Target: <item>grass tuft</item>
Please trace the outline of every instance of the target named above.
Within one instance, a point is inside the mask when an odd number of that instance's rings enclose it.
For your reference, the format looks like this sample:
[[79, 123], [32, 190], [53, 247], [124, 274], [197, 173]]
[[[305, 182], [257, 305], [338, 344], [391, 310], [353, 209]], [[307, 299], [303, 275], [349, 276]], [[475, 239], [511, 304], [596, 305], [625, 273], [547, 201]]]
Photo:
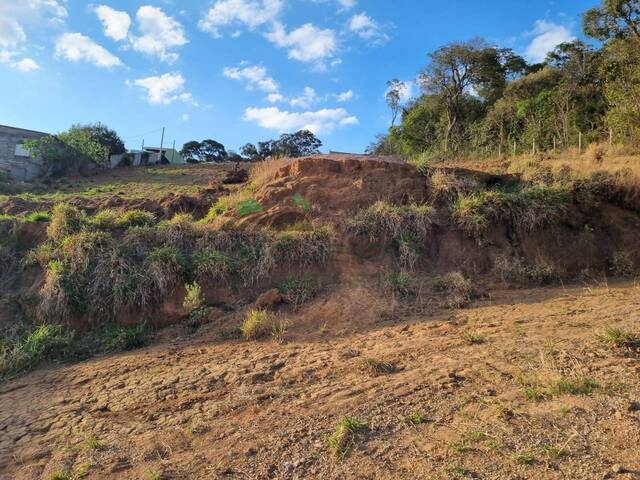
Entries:
[[364, 372], [372, 376], [377, 376], [385, 374], [389, 374], [395, 372], [395, 366], [391, 363], [379, 360], [369, 357], [359, 360], [359, 369]]
[[355, 443], [355, 439], [358, 432], [370, 429], [367, 423], [355, 417], [347, 417], [349, 416], [343, 418], [337, 426], [332, 434], [329, 438], [329, 445], [333, 455], [337, 458], [341, 458], [345, 456]]
[[241, 327], [242, 336], [247, 340], [257, 340], [267, 335], [272, 327], [273, 321], [269, 312], [262, 310], [251, 310], [248, 314]]

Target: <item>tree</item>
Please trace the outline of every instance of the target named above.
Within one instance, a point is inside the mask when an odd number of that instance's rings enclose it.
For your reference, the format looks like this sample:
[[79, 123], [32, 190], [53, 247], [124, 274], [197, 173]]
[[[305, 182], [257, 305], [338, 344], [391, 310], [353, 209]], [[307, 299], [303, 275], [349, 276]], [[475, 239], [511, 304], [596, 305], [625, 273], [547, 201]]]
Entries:
[[251, 162], [261, 160], [258, 150], [255, 145], [251, 143], [248, 143], [240, 148], [240, 153], [246, 160]]
[[603, 41], [607, 41], [615, 38], [619, 39], [633, 37], [635, 40], [640, 42], [640, 0], [604, 0], [601, 6], [589, 10], [584, 14], [583, 21], [583, 27], [585, 34], [593, 38]]
[[187, 162], [192, 161], [199, 162], [202, 155], [201, 150], [201, 146], [200, 142], [194, 141], [190, 141], [185, 143], [182, 148], [180, 152], [181, 156], [185, 158]]
[[406, 84], [398, 79], [394, 79], [387, 82], [387, 86], [388, 88], [385, 96], [387, 104], [391, 111], [392, 115], [391, 127], [394, 127], [400, 108], [400, 104], [402, 93], [406, 88]]
[[92, 124], [76, 124], [72, 126], [68, 133], [70, 133], [77, 130], [86, 132], [103, 146], [107, 148], [108, 156], [122, 154], [126, 152], [124, 141], [119, 136], [116, 131], [99, 122]]
[[307, 130], [301, 130], [293, 134], [283, 134], [275, 144], [275, 150], [278, 154], [290, 157], [298, 157], [316, 154], [318, 154], [322, 143], [313, 133]]
[[227, 154], [225, 147], [220, 143], [214, 140], [207, 139], [200, 142], [200, 151], [201, 157], [204, 161], [209, 162], [220, 162], [226, 160]]

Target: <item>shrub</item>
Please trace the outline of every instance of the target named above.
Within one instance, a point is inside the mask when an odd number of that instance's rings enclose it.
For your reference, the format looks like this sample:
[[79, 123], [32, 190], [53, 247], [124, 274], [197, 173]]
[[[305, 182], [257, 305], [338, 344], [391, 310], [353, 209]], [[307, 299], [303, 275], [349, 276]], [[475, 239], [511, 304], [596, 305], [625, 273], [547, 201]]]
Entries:
[[347, 417], [349, 416], [343, 418], [337, 426], [332, 434], [329, 438], [329, 445], [334, 456], [339, 457], [343, 457], [350, 450], [354, 443], [355, 437], [359, 431], [368, 430], [369, 427], [367, 423], [355, 417]]
[[45, 360], [56, 360], [64, 358], [70, 350], [75, 333], [62, 325], [56, 324], [41, 324], [28, 332], [12, 346], [6, 344], [0, 351], [0, 376], [10, 375], [33, 367]]
[[267, 311], [261, 310], [251, 310], [248, 314], [241, 327], [242, 336], [247, 340], [256, 340], [261, 338], [268, 334], [273, 324], [271, 316]]
[[252, 214], [262, 212], [263, 208], [262, 204], [258, 201], [254, 199], [246, 199], [238, 202], [235, 207], [237, 217], [241, 218]]
[[116, 227], [118, 221], [118, 217], [117, 213], [113, 210], [109, 209], [105, 209], [100, 211], [93, 216], [90, 220], [91, 225], [98, 229], [103, 230], [110, 230]]
[[315, 283], [311, 277], [307, 275], [300, 277], [295, 277], [291, 276], [279, 284], [278, 283], [278, 288], [286, 298], [295, 308], [299, 308], [299, 307], [313, 298], [316, 292], [316, 287]]
[[51, 220], [51, 213], [46, 211], [35, 211], [37, 212], [32, 212], [30, 213], [25, 217], [27, 221], [34, 222], [47, 222]]
[[183, 303], [183, 307], [190, 313], [203, 307], [204, 303], [204, 300], [201, 287], [197, 282], [193, 282], [193, 283], [185, 285], [186, 290], [186, 294]]
[[196, 278], [201, 281], [221, 280], [226, 279], [228, 275], [234, 271], [233, 260], [221, 251], [214, 248], [204, 248], [196, 251], [192, 256], [192, 261], [194, 269], [194, 273]]
[[546, 225], [558, 222], [564, 218], [572, 199], [571, 190], [565, 186], [550, 186], [536, 185], [511, 192], [500, 190], [490, 190], [467, 196], [460, 196], [454, 203], [452, 209], [453, 216], [457, 223], [458, 227], [471, 236], [479, 236], [485, 234], [491, 221], [505, 221], [515, 226], [520, 226], [527, 230], [531, 231]]
[[124, 228], [135, 227], [145, 227], [154, 225], [156, 222], [156, 218], [154, 214], [150, 212], [142, 210], [137, 209], [133, 209], [126, 212], [119, 217], [116, 221], [117, 226]]
[[636, 270], [633, 259], [630, 253], [626, 251], [616, 251], [612, 256], [610, 262], [610, 269], [614, 275], [621, 277], [632, 277], [636, 274]]
[[598, 163], [602, 163], [608, 153], [609, 149], [607, 145], [600, 143], [594, 142], [589, 145], [586, 150], [586, 154], [588, 159], [594, 162]]
[[416, 236], [420, 241], [424, 241], [431, 229], [433, 221], [433, 208], [428, 205], [419, 205], [415, 204], [398, 206], [379, 201], [366, 209], [359, 212], [347, 222], [347, 228], [357, 234], [368, 235], [371, 240], [378, 240], [385, 237], [395, 239], [407, 232]]
[[118, 327], [114, 327], [106, 330], [102, 337], [102, 345], [104, 350], [108, 352], [133, 350], [144, 346], [147, 340], [147, 328], [143, 325], [135, 325], [137, 326]]
[[415, 295], [417, 291], [417, 282], [415, 277], [411, 273], [404, 271], [399, 271], [395, 272], [390, 272], [387, 276], [387, 284], [394, 293], [404, 297]]
[[54, 206], [51, 217], [51, 221], [47, 229], [47, 235], [53, 240], [58, 241], [69, 235], [80, 232], [86, 222], [86, 214], [76, 207], [66, 203], [61, 203]]
[[186, 272], [188, 267], [186, 259], [183, 255], [176, 247], [170, 246], [165, 246], [153, 250], [148, 253], [145, 260], [151, 282], [152, 288], [158, 295], [163, 296], [169, 293], [177, 284], [182, 276]]
[[442, 294], [446, 297], [446, 303], [448, 308], [461, 308], [469, 304], [475, 298], [479, 296], [471, 281], [464, 276], [461, 272], [450, 272], [445, 275], [437, 278], [434, 284], [434, 290]]
[[505, 284], [513, 284], [525, 286], [530, 285], [543, 285], [551, 283], [555, 281], [559, 278], [559, 273], [553, 265], [542, 261], [534, 265], [527, 265], [523, 258], [518, 257], [498, 256], [494, 262], [493, 273], [499, 276]]

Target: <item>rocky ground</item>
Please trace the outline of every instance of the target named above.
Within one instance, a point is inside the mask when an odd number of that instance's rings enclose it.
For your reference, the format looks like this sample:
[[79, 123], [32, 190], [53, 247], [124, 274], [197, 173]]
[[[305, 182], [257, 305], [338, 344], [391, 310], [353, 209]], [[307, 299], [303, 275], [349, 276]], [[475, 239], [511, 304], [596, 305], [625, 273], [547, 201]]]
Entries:
[[[319, 299], [291, 318], [284, 342], [223, 339], [219, 327], [209, 325], [192, 334], [176, 326], [162, 333], [158, 344], [132, 353], [100, 357], [81, 363], [46, 367], [0, 386], [0, 479], [93, 479], [328, 478], [396, 478], [571, 479], [640, 479], [640, 357], [637, 351], [610, 346], [598, 335], [607, 327], [639, 331], [640, 288], [632, 283], [546, 289], [503, 291], [465, 310], [436, 310], [431, 314], [369, 316], [367, 306], [376, 295], [362, 290], [348, 313], [316, 316], [341, 293]], [[352, 417], [351, 426], [331, 437], [343, 417]]]

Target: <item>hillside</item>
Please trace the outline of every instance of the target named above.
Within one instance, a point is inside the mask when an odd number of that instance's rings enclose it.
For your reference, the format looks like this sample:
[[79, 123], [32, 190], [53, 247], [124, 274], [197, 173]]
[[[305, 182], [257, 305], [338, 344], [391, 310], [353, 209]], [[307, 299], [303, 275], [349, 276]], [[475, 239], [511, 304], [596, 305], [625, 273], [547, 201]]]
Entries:
[[537, 156], [460, 165], [432, 165], [425, 169], [387, 157], [320, 155], [293, 159], [282, 158], [256, 164], [244, 185], [220, 183], [231, 167], [199, 166], [140, 169], [133, 180], [117, 172], [73, 188], [62, 196], [46, 191], [3, 198], [2, 245], [6, 267], [2, 274], [3, 382], [0, 386], [0, 473], [14, 478], [637, 478], [640, 462], [634, 440], [639, 434], [640, 405], [638, 308], [640, 293], [635, 281], [640, 263], [640, 202], [632, 157], [599, 159]]

